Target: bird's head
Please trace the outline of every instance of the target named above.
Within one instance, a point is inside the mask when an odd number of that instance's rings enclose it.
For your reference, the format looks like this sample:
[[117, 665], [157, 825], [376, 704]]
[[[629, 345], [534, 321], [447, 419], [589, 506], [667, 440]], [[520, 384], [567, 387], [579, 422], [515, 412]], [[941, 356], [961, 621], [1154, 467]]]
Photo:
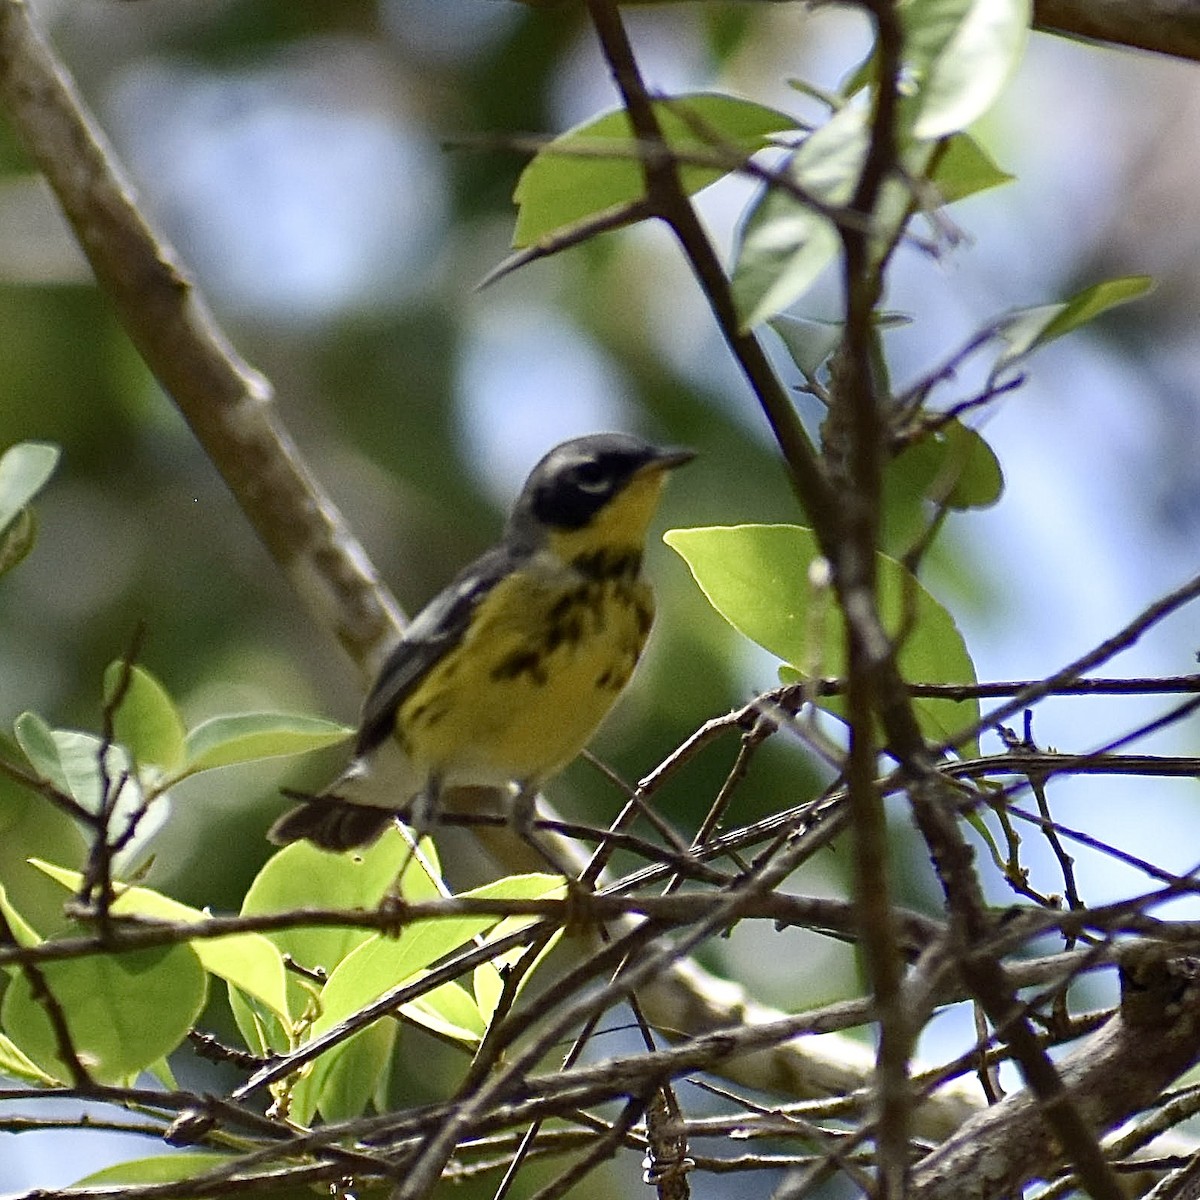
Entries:
[[656, 446], [632, 435], [607, 432], [573, 439], [556, 446], [537, 464], [527, 480], [510, 519], [510, 532], [552, 550], [562, 561], [575, 563], [593, 556], [639, 555], [669, 472], [694, 458], [694, 451]]

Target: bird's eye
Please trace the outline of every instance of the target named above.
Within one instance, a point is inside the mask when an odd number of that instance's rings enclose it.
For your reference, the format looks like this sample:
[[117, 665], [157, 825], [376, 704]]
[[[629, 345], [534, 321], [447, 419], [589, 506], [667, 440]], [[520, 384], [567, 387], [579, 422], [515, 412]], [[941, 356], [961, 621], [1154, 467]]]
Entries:
[[609, 486], [608, 476], [599, 463], [591, 461], [578, 464], [573, 473], [573, 480], [580, 490], [592, 494], [598, 494], [604, 492]]

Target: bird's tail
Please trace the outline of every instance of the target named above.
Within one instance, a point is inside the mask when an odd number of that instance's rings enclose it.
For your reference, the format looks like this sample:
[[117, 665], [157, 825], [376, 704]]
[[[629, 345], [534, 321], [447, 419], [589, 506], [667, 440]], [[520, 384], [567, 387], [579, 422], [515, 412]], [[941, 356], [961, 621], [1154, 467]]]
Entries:
[[337, 852], [369, 846], [377, 840], [394, 818], [395, 813], [378, 807], [351, 803], [335, 796], [288, 793], [303, 801], [282, 815], [268, 830], [267, 839], [277, 845], [285, 845], [305, 838], [322, 849]]

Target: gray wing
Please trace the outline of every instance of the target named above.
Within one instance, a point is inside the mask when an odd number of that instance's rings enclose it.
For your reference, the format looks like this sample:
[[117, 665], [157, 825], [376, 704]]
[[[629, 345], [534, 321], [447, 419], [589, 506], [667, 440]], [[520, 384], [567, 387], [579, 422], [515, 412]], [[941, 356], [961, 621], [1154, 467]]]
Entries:
[[514, 553], [502, 544], [490, 550], [466, 568], [418, 614], [384, 664], [363, 705], [355, 751], [356, 758], [366, 755], [393, 734], [396, 711], [430, 669], [457, 643], [466, 628], [477, 605], [514, 564]]

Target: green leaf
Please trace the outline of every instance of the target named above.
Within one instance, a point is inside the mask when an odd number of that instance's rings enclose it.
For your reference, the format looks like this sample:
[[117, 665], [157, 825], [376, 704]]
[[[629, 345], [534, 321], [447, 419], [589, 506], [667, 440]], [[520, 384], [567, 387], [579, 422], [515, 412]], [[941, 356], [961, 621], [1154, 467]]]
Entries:
[[[91, 1187], [112, 1189], [116, 1187], [161, 1184], [169, 1185], [197, 1179], [211, 1172], [224, 1172], [239, 1161], [240, 1156], [207, 1151], [176, 1151], [118, 1163], [88, 1175], [74, 1184], [76, 1188]], [[247, 1194], [258, 1200], [313, 1200], [317, 1194], [309, 1184], [279, 1181], [276, 1165], [269, 1163], [247, 1169], [243, 1165], [236, 1172], [240, 1179], [260, 1173], [264, 1176]], [[357, 1187], [353, 1194], [360, 1200], [387, 1200], [387, 1190], [375, 1187]], [[220, 1195], [225, 1185], [217, 1181], [204, 1195]]]
[[354, 731], [346, 726], [307, 715], [265, 712], [253, 712], [215, 717], [202, 723], [186, 735], [186, 774], [190, 775], [216, 768], [267, 758], [293, 755], [323, 748], [345, 740]]
[[55, 1086], [61, 1081], [46, 1073], [24, 1054], [7, 1036], [0, 1034], [0, 1075], [38, 1086]]
[[136, 819], [136, 830], [114, 857], [114, 869], [119, 874], [130, 872], [144, 853], [146, 845], [164, 824], [169, 814], [169, 796], [160, 793], [148, 807], [146, 796], [125, 747], [115, 743], [105, 748], [103, 740], [93, 734], [70, 730], [51, 730], [37, 714], [26, 712], [17, 718], [15, 729], [18, 742], [40, 776], [71, 796], [81, 807], [94, 814], [101, 812], [107, 789], [120, 788], [109, 825], [110, 836], [124, 838], [130, 821]]
[[971, 135], [960, 133], [949, 138], [936, 160], [931, 180], [937, 187], [942, 204], [950, 204], [986, 190], [1012, 182], [1015, 177], [1001, 169], [983, 147]]
[[[306, 1123], [317, 1110], [328, 1120], [350, 1119], [361, 1114], [378, 1091], [381, 1078], [390, 1067], [390, 1059], [398, 1027], [389, 1019], [380, 1019], [319, 1056], [292, 1095], [292, 1117]], [[472, 997], [458, 984], [451, 982], [436, 987], [418, 1000], [402, 1005], [400, 1011], [409, 1019], [441, 1035], [475, 1046], [482, 1036], [484, 1024]], [[329, 1030], [356, 1009], [344, 1012], [339, 1020], [333, 1020], [327, 1003], [340, 1006], [346, 987], [353, 989], [358, 965], [370, 972], [386, 949], [371, 941], [358, 948], [334, 973], [321, 996], [322, 1014], [311, 1028], [312, 1037]], [[419, 971], [411, 978], [414, 982], [427, 972]]]
[[[321, 1015], [312, 1027], [314, 1036], [332, 1027], [406, 980], [415, 978], [431, 964], [463, 947], [477, 935], [498, 924], [501, 919], [494, 916], [475, 916], [468, 915], [421, 921], [405, 927], [398, 937], [373, 935], [344, 960], [330, 976], [321, 994]], [[544, 875], [512, 877], [465, 893], [463, 898], [533, 898], [554, 893], [561, 882]], [[519, 927], [532, 923], [533, 917], [516, 918]]]
[[148, 1067], [146, 1072], [166, 1090], [173, 1091], [179, 1090], [179, 1084], [170, 1066], [168, 1058], [164, 1056]]
[[[379, 1073], [383, 1070], [394, 1039], [394, 1023], [389, 1019], [380, 1019], [318, 1057], [293, 1094], [293, 1117], [306, 1123], [318, 1109], [328, 1120], [359, 1116], [375, 1091]], [[352, 951], [332, 972], [318, 999], [319, 1015], [308, 1031], [310, 1039], [328, 1031], [360, 1007], [353, 997], [363, 996], [363, 1005], [411, 975], [402, 968], [399, 977], [389, 971], [389, 959], [396, 950], [395, 942], [374, 934]], [[391, 981], [372, 991], [372, 982], [388, 977]]]
[[14, 732], [17, 742], [38, 775], [41, 779], [52, 784], [61, 792], [70, 793], [70, 785], [61, 760], [61, 756], [51, 728], [38, 713], [27, 711], [18, 716], [14, 724]]
[[922, 497], [958, 510], [989, 507], [997, 503], [1003, 492], [1003, 475], [999, 462], [991, 448], [979, 433], [955, 420], [922, 437], [898, 456], [888, 468], [889, 479], [902, 478], [914, 482]]
[[[41, 968], [48, 990], [62, 1009], [75, 1051], [97, 1082], [117, 1084], [132, 1078], [180, 1045], [205, 1003], [206, 974], [191, 947], [178, 945], [43, 963]], [[45, 1006], [34, 998], [28, 977], [22, 973], [11, 981], [0, 1006], [0, 1021], [15, 1044], [40, 1067], [61, 1081], [69, 1079], [68, 1071], [58, 1054], [58, 1044]]]
[[[562, 134], [541, 149], [520, 175], [513, 197], [519, 210], [512, 244], [524, 248], [551, 234], [594, 215], [640, 202], [645, 193], [643, 173], [627, 112], [620, 110], [588, 121]], [[667, 144], [678, 153], [713, 152], [749, 154], [767, 145], [767, 135], [796, 127], [794, 117], [754, 103], [722, 94], [694, 93], [653, 102]], [[728, 173], [724, 167], [682, 166], [681, 183], [689, 194], [699, 191]]]
[[[833, 222], [815, 209], [813, 201], [838, 209], [850, 202], [863, 165], [870, 136], [868, 114], [861, 106], [840, 108], [830, 120], [806, 138], [782, 170], [803, 192], [799, 196], [778, 186], [766, 187], [749, 211], [737, 248], [732, 287], [744, 329], [769, 319], [802, 296], [839, 254], [843, 242]], [[886, 180], [875, 207], [872, 224], [872, 254], [878, 258], [896, 240], [914, 205], [910, 186], [896, 178]], [[923, 178], [934, 156], [931, 144], [908, 147], [903, 165], [909, 175]]]
[[849, 70], [838, 86], [837, 95], [843, 104], [875, 83], [878, 75], [878, 48], [873, 43], [860, 62]]
[[[781, 314], [772, 318], [768, 324], [779, 336], [793, 361], [806, 379], [814, 379], [840, 343], [845, 326], [844, 322], [795, 317]], [[872, 321], [876, 329], [883, 330], [911, 324], [912, 318], [900, 313], [878, 311], [872, 314]]]
[[[503, 877], [460, 894], [465, 898], [531, 900], [546, 898], [563, 898], [567, 893], [561, 876], [540, 872], [532, 872]], [[527, 924], [532, 922], [535, 918], [523, 917], [505, 918]]]
[[61, 450], [54, 444], [29, 441], [11, 446], [0, 458], [0, 527], [7, 526], [47, 483], [59, 460]]
[[[939, 478], [935, 481], [935, 498], [941, 499], [952, 508], [960, 510], [992, 507], [1003, 495], [1004, 477], [998, 458], [988, 442], [975, 430], [954, 420], [940, 430], [933, 440], [945, 446]], [[942, 492], [947, 476], [954, 482], [947, 492]]]
[[26, 557], [35, 543], [37, 531], [36, 515], [30, 503], [52, 474], [60, 455], [59, 447], [47, 443], [23, 442], [9, 448], [0, 458], [0, 576], [10, 570]]
[[778, 314], [770, 319], [768, 323], [781, 339], [792, 361], [807, 380], [815, 380], [836, 349], [842, 338], [845, 323], [838, 321], [829, 321]]
[[[306, 842], [296, 842], [279, 850], [266, 862], [248, 889], [241, 910], [243, 915], [265, 914], [315, 906], [350, 909], [375, 909], [388, 892], [397, 872], [409, 855], [409, 846], [397, 828], [388, 828], [375, 844], [353, 854], [332, 854], [318, 849]], [[321, 968], [331, 972], [357, 946], [373, 934], [369, 931], [350, 928], [310, 928], [278, 931], [267, 935], [276, 946], [310, 969]]]
[[486, 1030], [486, 1020], [474, 996], [463, 986], [455, 982], [448, 982], [432, 990], [402, 1010], [406, 1015], [435, 1032], [470, 1045], [478, 1044]]
[[4, 916], [15, 943], [19, 947], [26, 948], [38, 945], [43, 940], [33, 927], [17, 909], [9, 897], [4, 884], [0, 882], [0, 911]]
[[151, 1157], [119, 1163], [88, 1175], [74, 1183], [75, 1187], [87, 1186], [171, 1183], [193, 1178], [208, 1170], [224, 1167], [236, 1162], [238, 1156], [208, 1152], [189, 1151], [180, 1153], [159, 1154]]
[[[495, 918], [463, 918], [424, 922], [405, 928], [398, 939], [374, 935], [344, 959], [332, 973], [321, 993], [321, 1014], [312, 1026], [311, 1035], [316, 1036], [332, 1028], [391, 989], [418, 977], [428, 965], [443, 955], [458, 949], [476, 933], [495, 923]], [[451, 926], [441, 933], [432, 933], [432, 926]]]
[[992, 371], [992, 379], [1035, 350], [1091, 321], [1109, 309], [1138, 298], [1150, 291], [1155, 282], [1148, 276], [1127, 276], [1106, 281], [1087, 287], [1064, 302], [1018, 310], [1001, 319], [996, 332], [1008, 345], [997, 359]]
[[504, 977], [493, 962], [480, 963], [474, 970], [472, 978], [472, 988], [476, 1006], [485, 1025], [491, 1022], [503, 993]]
[[[292, 1036], [293, 1020], [283, 1021], [264, 1006], [251, 1000], [238, 988], [229, 985], [226, 989], [231, 1011], [237, 1026], [250, 1052], [260, 1055], [291, 1049], [295, 1041]], [[294, 981], [289, 980], [289, 999]], [[297, 1011], [303, 1011], [303, 1005], [297, 1005]], [[294, 990], [301, 991], [297, 983]]]
[[[732, 286], [743, 328], [749, 328], [780, 312], [806, 292], [836, 256], [842, 243], [834, 225], [797, 196], [778, 187], [766, 187], [750, 209], [740, 235]], [[783, 169], [807, 194], [830, 206], [844, 205], [851, 199], [868, 143], [867, 115], [861, 107], [844, 107], [803, 141]]]
[[[467, 944], [472, 938], [497, 925], [503, 919], [484, 915], [466, 915], [420, 921], [405, 927], [398, 937], [373, 935], [346, 957], [330, 976], [321, 994], [321, 1015], [313, 1026], [313, 1035], [325, 1031], [438, 960]], [[561, 879], [536, 873], [505, 878], [461, 894], [463, 898], [528, 899], [561, 894]], [[533, 923], [532, 917], [519, 917], [510, 930]]]
[[4, 777], [0, 777], [0, 880], [4, 881], [10, 901], [24, 913], [33, 927], [49, 935], [64, 924], [61, 890], [49, 880], [28, 866], [27, 859], [34, 857], [80, 862], [86, 851], [86, 844], [76, 822], [42, 796]]
[[327, 1121], [350, 1120], [361, 1115], [377, 1092], [381, 1081], [388, 1072], [398, 1032], [397, 1024], [390, 1019], [375, 1022], [317, 1058], [292, 1090], [289, 1116], [303, 1125], [310, 1124], [318, 1110]]
[[[804, 295], [841, 251], [841, 240], [834, 225], [805, 201], [780, 187], [766, 187], [750, 208], [739, 239], [732, 286], [744, 329], [769, 319]], [[869, 140], [869, 116], [858, 106], [843, 108], [804, 140], [784, 169], [804, 193], [833, 208], [845, 205], [854, 194]], [[903, 165], [910, 176], [922, 177], [934, 163], [931, 179], [945, 205], [1010, 180], [969, 136], [955, 136], [937, 156], [928, 143], [907, 147]], [[909, 187], [893, 179], [884, 187], [876, 209], [876, 254], [897, 237], [913, 203]]]
[[[285, 1019], [289, 1017], [286, 993], [286, 974], [281, 954], [268, 938], [260, 934], [247, 933], [216, 939], [198, 939], [190, 944], [205, 969], [263, 1003], [272, 1011]], [[115, 916], [137, 916], [170, 923], [193, 923], [206, 920], [210, 914], [183, 904], [152, 889], [115, 883], [117, 895], [111, 910]], [[81, 873], [35, 859], [31, 864], [70, 891], [78, 890], [82, 882]]]
[[[493, 916], [460, 916], [416, 922], [404, 928], [398, 937], [372, 935], [345, 957], [331, 974], [319, 997], [320, 1014], [309, 1029], [310, 1038], [324, 1033], [399, 985], [419, 979], [431, 964], [467, 945], [473, 937], [492, 927], [503, 926], [506, 933], [534, 922], [530, 917], [499, 919]], [[321, 1055], [314, 1064], [299, 1098], [301, 1113], [318, 1111], [333, 1120], [330, 1103], [343, 1115], [355, 1115], [354, 1104], [365, 1105], [374, 1090], [375, 1078], [363, 1061], [363, 1051], [357, 1045], [377, 1024]], [[482, 1035], [487, 1023], [474, 998], [460, 985], [452, 983], [441, 986], [400, 1009], [408, 1018], [443, 1035], [475, 1044]], [[464, 898], [521, 899], [563, 894], [563, 884], [557, 877], [536, 873], [505, 878], [464, 893]], [[384, 1055], [366, 1056], [369, 1063], [383, 1063]], [[341, 1097], [335, 1102], [326, 1098], [335, 1092]], [[358, 1066], [346, 1065], [346, 1055]]]
[[[516, 964], [527, 952], [525, 947], [517, 946], [487, 962], [481, 963], [473, 973], [474, 1000], [485, 1026], [492, 1020], [503, 989], [503, 970]], [[491, 885], [496, 896], [519, 895], [534, 898], [564, 898], [567, 889], [559, 877], [544, 874], [508, 877]], [[560, 927], [544, 944], [530, 967], [522, 976], [516, 990], [517, 996], [535, 976], [537, 969], [561, 939], [564, 930]], [[503, 920], [487, 934], [487, 942], [497, 942], [530, 923], [530, 918], [513, 916]], [[518, 892], [509, 892], [509, 888], [519, 888]]]
[[965, 129], [990, 109], [1020, 61], [1032, 16], [1030, 0], [908, 0], [899, 9], [904, 34], [903, 83], [910, 91], [907, 116], [915, 139], [938, 139]]
[[[815, 589], [810, 574], [821, 557], [813, 531], [791, 525], [749, 525], [670, 530], [663, 539], [683, 557], [710, 603], [734, 627], [807, 677], [845, 674], [844, 623], [829, 589]], [[879, 609], [885, 627], [894, 637], [903, 626], [909, 631], [897, 658], [906, 680], [930, 683], [974, 683], [975, 671], [961, 634], [949, 614], [897, 560], [878, 554]], [[938, 743], [960, 728], [978, 719], [978, 701], [958, 702], [938, 699], [913, 702], [924, 734]], [[822, 707], [838, 712], [838, 704], [823, 700]]]
[[27, 711], [18, 717], [15, 726], [17, 740], [40, 776], [71, 796], [90, 813], [98, 813], [104, 800], [105, 782], [100, 767], [102, 757], [110, 788], [124, 777], [129, 777], [122, 790], [127, 793], [140, 792], [132, 778], [132, 765], [124, 748], [112, 743], [106, 749], [102, 739], [92, 734], [69, 730], [53, 730], [36, 714]]
[[[460, 949], [489, 927], [496, 927], [494, 937], [532, 923], [533, 917], [502, 918], [465, 916], [424, 921], [406, 927], [397, 938], [374, 934], [349, 954], [331, 974], [318, 1000], [320, 1014], [310, 1027], [309, 1037], [320, 1036], [400, 984], [420, 980], [432, 963]], [[319, 1110], [326, 1119], [346, 1119], [361, 1113], [377, 1088], [379, 1072], [386, 1066], [391, 1044], [377, 1045], [390, 1022], [378, 1022], [321, 1055], [293, 1094], [293, 1115], [303, 1123]], [[457, 982], [447, 982], [399, 1009], [407, 1018], [445, 1037], [476, 1045], [486, 1029], [486, 1018], [475, 998]], [[560, 879], [540, 873], [506, 878], [468, 892], [464, 896], [492, 898], [533, 898], [563, 893]]]
[[[315, 907], [376, 909], [409, 855], [409, 846], [398, 830], [390, 827], [374, 845], [353, 854], [331, 854], [304, 842], [296, 842], [278, 851], [266, 862], [248, 889], [241, 910], [244, 916]], [[275, 947], [303, 966], [332, 973], [343, 959], [372, 935], [369, 930], [317, 926], [278, 931], [266, 935]], [[265, 1038], [263, 1049], [287, 1050], [292, 1046], [291, 1029], [233, 995], [230, 1001], [240, 1030], [250, 1046]], [[312, 991], [290, 975], [287, 982], [289, 1011], [299, 1016], [310, 1001]]]
[[[134, 665], [128, 668], [128, 684], [114, 717], [115, 738], [128, 748], [139, 767], [150, 765], [173, 771], [183, 766], [185, 759], [185, 725], [173, 701], [159, 681], [140, 666]], [[110, 705], [127, 668], [123, 662], [117, 661], [109, 665], [104, 675], [104, 703]]]
[[1003, 474], [995, 454], [979, 433], [957, 421], [952, 421], [936, 431], [927, 430], [890, 462], [885, 469], [882, 503], [883, 525], [881, 540], [884, 549], [902, 555], [927, 532], [933, 505], [959, 510], [988, 507], [996, 502], [1003, 492]]

